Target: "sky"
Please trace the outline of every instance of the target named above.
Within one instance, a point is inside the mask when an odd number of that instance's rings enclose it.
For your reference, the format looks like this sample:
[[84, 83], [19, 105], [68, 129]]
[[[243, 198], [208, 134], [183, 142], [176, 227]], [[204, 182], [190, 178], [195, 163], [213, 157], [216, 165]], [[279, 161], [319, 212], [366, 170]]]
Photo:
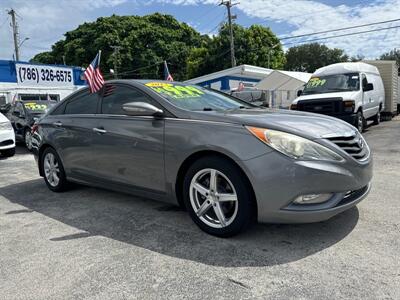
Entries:
[[[62, 0], [0, 0], [0, 59], [12, 59], [13, 51], [12, 31], [10, 25], [10, 17], [6, 11], [13, 7], [18, 14], [17, 19], [19, 25], [20, 41], [28, 38], [21, 46], [21, 60], [28, 60], [38, 53], [50, 50], [52, 44], [63, 38], [64, 33], [74, 29], [84, 22], [95, 21], [98, 17], [114, 15], [144, 15], [156, 12], [172, 15], [180, 21], [189, 24], [201, 33], [211, 35], [217, 33], [219, 24], [226, 19], [226, 10], [224, 6], [218, 6], [221, 0]], [[253, 24], [258, 24], [269, 27], [279, 37], [286, 37], [384, 21], [400, 19], [400, 0], [238, 0], [233, 2], [241, 2], [233, 7], [233, 14], [237, 15], [236, 23], [247, 27]], [[400, 20], [387, 23], [315, 36], [299, 39], [291, 39], [283, 41], [285, 50], [289, 47], [302, 44], [311, 39], [362, 31], [399, 26], [399, 28], [317, 41], [331, 47], [343, 48], [350, 57], [360, 55], [366, 58], [375, 58], [394, 48], [400, 48]]]

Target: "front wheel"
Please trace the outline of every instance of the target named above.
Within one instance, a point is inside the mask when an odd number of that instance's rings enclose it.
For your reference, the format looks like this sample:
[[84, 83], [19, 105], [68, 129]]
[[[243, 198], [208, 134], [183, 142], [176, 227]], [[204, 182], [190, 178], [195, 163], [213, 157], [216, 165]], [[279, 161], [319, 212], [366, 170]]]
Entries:
[[32, 151], [32, 136], [30, 128], [27, 128], [25, 131], [24, 137], [24, 141], [27, 149], [30, 151]]
[[364, 125], [365, 121], [363, 115], [361, 111], [358, 111], [356, 115], [355, 126], [361, 134], [364, 130]]
[[67, 189], [68, 185], [66, 178], [65, 172], [61, 161], [56, 151], [52, 148], [46, 148], [43, 153], [40, 161], [42, 170], [43, 170], [45, 182], [49, 189], [55, 192], [61, 192]]
[[203, 158], [195, 162], [189, 169], [184, 180], [183, 191], [185, 205], [193, 221], [204, 231], [210, 234], [221, 237], [229, 237], [237, 234], [248, 228], [255, 219], [255, 203], [251, 189], [243, 174], [239, 168], [229, 161], [223, 158], [211, 156]]

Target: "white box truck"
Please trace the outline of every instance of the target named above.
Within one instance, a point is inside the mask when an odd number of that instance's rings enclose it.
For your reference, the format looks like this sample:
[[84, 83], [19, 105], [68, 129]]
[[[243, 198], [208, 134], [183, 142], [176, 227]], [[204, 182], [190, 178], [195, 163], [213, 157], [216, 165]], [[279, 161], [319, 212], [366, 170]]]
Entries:
[[375, 124], [379, 124], [381, 113], [385, 107], [384, 101], [385, 97], [384, 85], [377, 67], [360, 62], [354, 63], [339, 63], [330, 65], [316, 70], [309, 81], [305, 86], [304, 91], [299, 91], [298, 96], [293, 102], [290, 108], [296, 110], [305, 111], [333, 116], [344, 120], [353, 125], [361, 132], [365, 129], [366, 120], [373, 120]]
[[399, 100], [399, 78], [398, 74], [399, 70], [399, 67], [396, 61], [392, 60], [366, 60], [364, 62], [377, 67], [382, 78], [385, 90], [385, 102], [384, 109], [381, 114], [383, 120], [391, 120], [393, 116], [397, 114], [398, 110]]

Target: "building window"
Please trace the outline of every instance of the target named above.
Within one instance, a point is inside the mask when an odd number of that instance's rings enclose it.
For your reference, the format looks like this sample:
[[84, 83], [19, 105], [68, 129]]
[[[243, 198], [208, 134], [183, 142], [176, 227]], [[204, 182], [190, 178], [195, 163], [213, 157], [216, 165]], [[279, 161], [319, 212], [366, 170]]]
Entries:
[[60, 101], [60, 95], [58, 94], [19, 94], [20, 100], [25, 101], [38, 101], [40, 100], [45, 101], [49, 98], [54, 101]]

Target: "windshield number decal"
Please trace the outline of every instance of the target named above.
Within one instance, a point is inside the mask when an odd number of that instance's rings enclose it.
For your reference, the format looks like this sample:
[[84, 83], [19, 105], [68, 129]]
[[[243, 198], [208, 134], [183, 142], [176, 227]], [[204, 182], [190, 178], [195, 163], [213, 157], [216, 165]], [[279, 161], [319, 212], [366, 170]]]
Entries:
[[43, 104], [40, 104], [32, 102], [27, 102], [29, 103], [24, 103], [24, 105], [28, 110], [35, 111], [42, 111], [47, 109], [47, 105]]
[[195, 87], [191, 86], [186, 86], [176, 85], [165, 83], [147, 83], [146, 85], [153, 89], [155, 91], [160, 94], [164, 94], [177, 99], [193, 98], [200, 97], [204, 94], [201, 90]]
[[309, 88], [315, 88], [321, 86], [323, 86], [326, 82], [326, 80], [325, 79], [321, 79], [316, 77], [313, 78], [312, 77], [308, 83], [307, 83], [306, 87]]

